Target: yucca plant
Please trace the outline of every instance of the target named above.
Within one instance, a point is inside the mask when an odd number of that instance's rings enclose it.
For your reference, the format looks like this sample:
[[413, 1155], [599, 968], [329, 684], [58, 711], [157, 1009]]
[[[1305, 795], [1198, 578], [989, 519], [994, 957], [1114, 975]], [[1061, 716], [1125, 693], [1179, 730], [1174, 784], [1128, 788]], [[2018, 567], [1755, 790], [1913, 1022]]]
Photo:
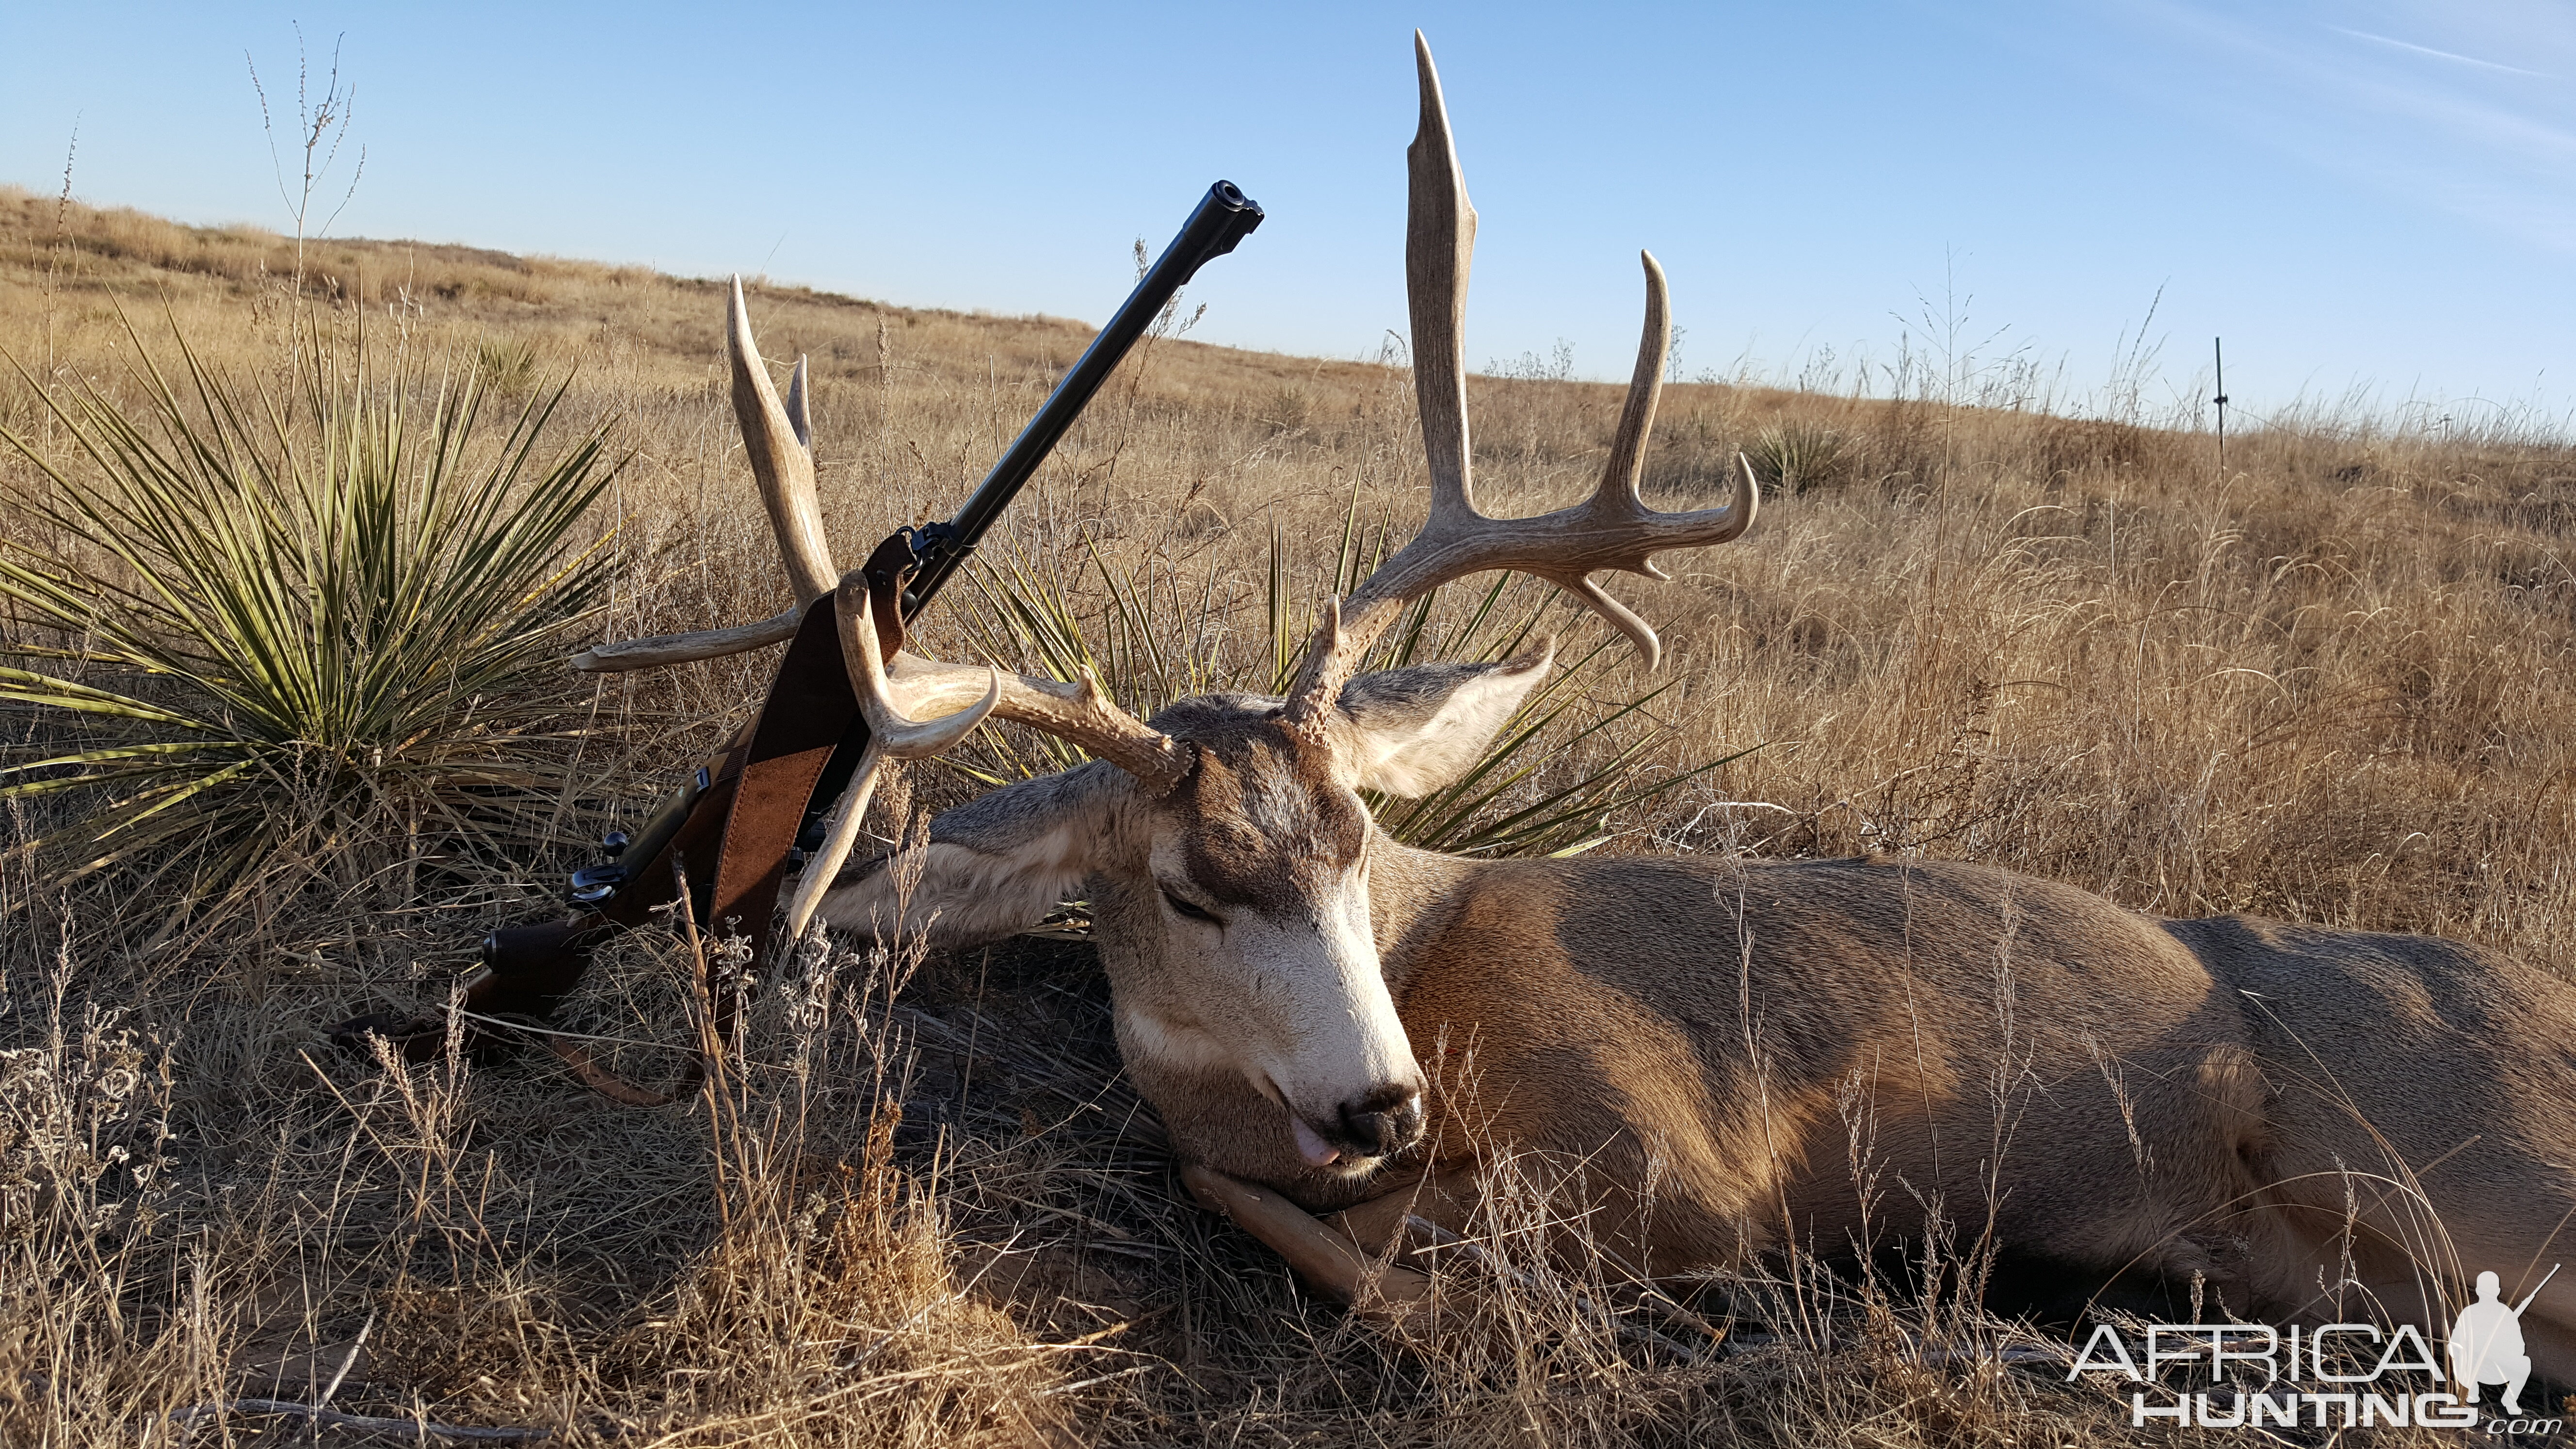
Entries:
[[1791, 421], [1762, 429], [1744, 453], [1761, 483], [1790, 496], [1847, 482], [1852, 452], [1850, 441], [1836, 429], [1802, 421]]
[[[1647, 709], [1671, 684], [1586, 719], [1581, 707], [1618, 648], [1554, 587], [1499, 573], [1460, 587], [1473, 601], [1462, 614], [1439, 606], [1449, 588], [1418, 599], [1373, 655], [1368, 668], [1396, 668], [1420, 659], [1484, 662], [1512, 657], [1552, 628], [1584, 640], [1531, 696], [1478, 764], [1450, 786], [1416, 800], [1368, 798], [1379, 825], [1403, 843], [1457, 854], [1572, 855], [1604, 843], [1619, 812], [1647, 803], [1746, 751], [1671, 770], [1653, 766], [1667, 733], [1652, 727], [1615, 750], [1605, 743], [1622, 722]], [[1087, 566], [1101, 583], [1106, 600], [1091, 631], [1061, 587], [1014, 559], [986, 563], [976, 576], [978, 597], [963, 613], [978, 658], [1025, 660], [1059, 680], [1093, 670], [1114, 697], [1141, 714], [1191, 694], [1224, 691], [1276, 694], [1288, 689], [1319, 616], [1320, 600], [1295, 597], [1284, 534], [1274, 526], [1267, 583], [1265, 651], [1254, 661], [1229, 648], [1213, 576], [1192, 586], [1166, 573], [1153, 582], [1121, 577], [1093, 550]], [[995, 784], [1070, 767], [1084, 757], [1053, 736], [1032, 735], [1033, 754], [988, 729], [953, 763], [983, 783]], [[1383, 558], [1384, 534], [1359, 528], [1355, 502], [1344, 523], [1332, 588], [1344, 595]]]
[[336, 357], [310, 345], [279, 392], [214, 372], [180, 338], [170, 375], [136, 342], [139, 405], [127, 408], [92, 386], [44, 397], [68, 443], [58, 457], [0, 429], [49, 482], [5, 499], [16, 518], [0, 551], [0, 594], [17, 618], [0, 651], [34, 667], [0, 669], [0, 697], [39, 716], [11, 732], [38, 742], [0, 770], [0, 799], [77, 792], [72, 818], [27, 844], [56, 881], [126, 868], [182, 904], [205, 902], [259, 880], [284, 890], [326, 868], [352, 872], [371, 844], [487, 850], [540, 836], [564, 797], [573, 731], [559, 699], [565, 633], [600, 601], [606, 580], [605, 537], [584, 541], [577, 526], [616, 473], [599, 430], [550, 456], [539, 447], [564, 388], [537, 396], [502, 426], [487, 426], [473, 360], [436, 379], [409, 361], [376, 378], [362, 336]]
[[541, 366], [534, 344], [524, 341], [512, 342], [487, 340], [477, 344], [474, 366], [474, 381], [488, 393], [508, 397], [530, 393], [539, 383]]

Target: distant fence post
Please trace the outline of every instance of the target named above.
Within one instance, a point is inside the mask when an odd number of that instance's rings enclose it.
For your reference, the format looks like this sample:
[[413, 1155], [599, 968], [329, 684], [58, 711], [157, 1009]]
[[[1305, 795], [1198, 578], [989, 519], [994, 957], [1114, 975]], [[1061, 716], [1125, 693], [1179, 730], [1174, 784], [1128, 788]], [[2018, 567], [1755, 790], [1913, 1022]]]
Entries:
[[2223, 485], [2226, 478], [2225, 448], [2226, 442], [2226, 414], [2229, 398], [2224, 387], [2223, 339], [2213, 338], [2213, 349], [2216, 377], [2215, 398], [2217, 423], [2216, 432], [2219, 481]]

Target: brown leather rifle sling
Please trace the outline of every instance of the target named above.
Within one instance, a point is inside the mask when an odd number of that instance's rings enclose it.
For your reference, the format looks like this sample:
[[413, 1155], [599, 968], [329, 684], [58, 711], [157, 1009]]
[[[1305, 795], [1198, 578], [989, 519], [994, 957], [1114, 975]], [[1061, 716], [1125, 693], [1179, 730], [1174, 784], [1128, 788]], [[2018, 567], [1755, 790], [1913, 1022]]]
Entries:
[[[660, 850], [629, 875], [606, 907], [563, 921], [494, 931], [485, 946], [485, 968], [467, 981], [460, 1005], [478, 1045], [532, 1038], [542, 1043], [591, 1087], [630, 1105], [662, 1105], [694, 1092], [707, 1069], [706, 1050], [721, 1050], [732, 1034], [741, 992], [723, 968], [733, 953], [696, 950], [709, 1037], [675, 1087], [657, 1092], [632, 1085], [595, 1060], [581, 1035], [538, 1025], [579, 984], [595, 947], [676, 904], [676, 921], [694, 946], [709, 931], [746, 941], [743, 971], [754, 976], [770, 966], [772, 923], [778, 893], [818, 782], [859, 716], [840, 642], [837, 595], [825, 595], [810, 604], [751, 729], [726, 754], [707, 766], [687, 819]], [[887, 540], [866, 568], [882, 658], [891, 658], [904, 641], [898, 601], [912, 571], [911, 547], [900, 536]], [[378, 1013], [333, 1027], [333, 1037], [353, 1044], [375, 1034], [394, 1040], [409, 1061], [428, 1061], [443, 1052], [449, 1026], [442, 1017], [397, 1018]]]

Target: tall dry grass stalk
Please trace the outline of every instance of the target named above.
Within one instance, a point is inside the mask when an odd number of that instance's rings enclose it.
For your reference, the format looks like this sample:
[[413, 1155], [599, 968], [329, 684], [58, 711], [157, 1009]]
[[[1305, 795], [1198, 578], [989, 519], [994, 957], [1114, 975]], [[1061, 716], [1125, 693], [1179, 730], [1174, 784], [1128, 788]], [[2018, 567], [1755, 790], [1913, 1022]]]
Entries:
[[[1772, 1263], [1704, 1285], [1689, 1306], [1730, 1336], [1698, 1343], [1604, 1259], [1552, 1258], [1531, 1245], [1569, 1231], [1560, 1164], [1513, 1161], [1492, 1186], [1484, 1232], [1424, 1255], [1474, 1329], [1425, 1350], [1309, 1301], [1268, 1253], [1185, 1203], [1152, 1118], [1117, 1072], [1100, 976], [1082, 942], [1035, 939], [946, 959], [840, 941], [760, 990], [713, 1092], [642, 1113], [585, 1096], [538, 1058], [400, 1069], [330, 1056], [316, 1028], [369, 1004], [442, 1000], [487, 927], [544, 911], [567, 855], [502, 862], [431, 860], [457, 888], [407, 905], [329, 889], [155, 944], [167, 902], [106, 877], [62, 887], [0, 862], [11, 930], [0, 944], [0, 1437], [13, 1444], [217, 1442], [293, 1422], [208, 1406], [288, 1400], [366, 1417], [549, 1429], [573, 1443], [2109, 1444], [2130, 1441], [2119, 1407], [2047, 1363], [2040, 1336], [1974, 1301], [2008, 1251], [1968, 1224], [1903, 1264]], [[2310, 414], [2232, 440], [2224, 478], [2198, 434], [2011, 408], [2029, 379], [1935, 356], [1895, 398], [1695, 383], [1669, 389], [1648, 488], [1671, 501], [1709, 498], [1739, 447], [1798, 477], [1754, 533], [1634, 600], [1667, 627], [1669, 673], [1647, 681], [1615, 650], [1579, 679], [1500, 804], [1530, 803], [1628, 749], [1651, 771], [1726, 761], [1582, 830], [1597, 850], [1916, 855], [1987, 860], [2172, 914], [2233, 910], [2463, 937], [2560, 963], [2576, 943], [2576, 452], [2529, 428], [2444, 433]], [[1158, 691], [1277, 676], [1279, 618], [1332, 585], [1335, 539], [1409, 527], [1421, 500], [1409, 381], [1399, 366], [1234, 352], [1163, 338], [1066, 443], [994, 541], [1028, 591]], [[307, 239], [305, 292], [326, 328], [368, 317], [511, 388], [524, 356], [576, 374], [555, 415], [577, 437], [613, 417], [633, 459], [600, 504], [619, 521], [599, 634], [628, 635], [766, 617], [786, 602], [723, 399], [714, 284], [452, 248]], [[1089, 336], [1072, 322], [922, 312], [772, 288], [753, 302], [772, 347], [814, 358], [823, 502], [842, 557], [958, 499]], [[273, 279], [294, 266], [287, 238], [72, 207], [55, 251], [53, 198], [0, 192], [0, 340], [25, 357], [51, 332], [59, 370], [0, 394], [0, 421], [27, 438], [72, 377], [132, 406], [117, 300], [153, 296], [214, 367], [276, 378], [285, 364]], [[743, 720], [770, 664], [759, 656], [580, 685], [559, 708], [591, 737], [571, 767], [612, 812], [640, 810]], [[1535, 511], [1589, 483], [1619, 400], [1537, 365], [1470, 383], [1488, 506]], [[671, 1080], [694, 1037], [684, 958], [647, 933], [596, 974], [564, 1021], [633, 1077]], [[1051, 647], [958, 607], [931, 622], [934, 653]], [[966, 775], [922, 770], [915, 794], [932, 809], [978, 788]], [[1435, 610], [1426, 638], [1457, 637], [1478, 599]], [[46, 749], [53, 725], [15, 712], [10, 744]], [[19, 800], [8, 828], [24, 841], [58, 819]], [[1885, 1191], [1855, 1124], [1854, 1191]], [[54, 486], [11, 460], [13, 487]]]

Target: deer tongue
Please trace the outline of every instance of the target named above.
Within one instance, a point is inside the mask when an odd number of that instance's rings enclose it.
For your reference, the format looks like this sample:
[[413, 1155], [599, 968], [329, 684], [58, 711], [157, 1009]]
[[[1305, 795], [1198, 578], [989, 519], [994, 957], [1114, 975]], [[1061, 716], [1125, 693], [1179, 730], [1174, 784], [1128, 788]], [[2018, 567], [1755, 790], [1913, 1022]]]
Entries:
[[1328, 1166], [1339, 1160], [1341, 1153], [1331, 1146], [1299, 1115], [1292, 1110], [1290, 1114], [1294, 1139], [1302, 1157], [1308, 1164], [1318, 1167]]

